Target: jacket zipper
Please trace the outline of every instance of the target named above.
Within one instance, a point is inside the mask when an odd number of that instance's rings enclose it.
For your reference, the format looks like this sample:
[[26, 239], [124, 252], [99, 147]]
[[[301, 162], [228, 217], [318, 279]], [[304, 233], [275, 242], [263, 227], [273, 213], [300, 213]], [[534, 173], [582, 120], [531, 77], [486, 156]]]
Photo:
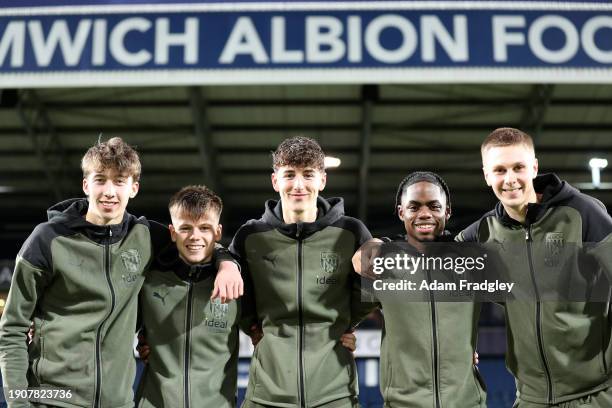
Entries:
[[540, 356], [544, 367], [547, 384], [548, 397], [547, 395], [548, 404], [553, 404], [554, 402], [551, 377], [549, 368], [544, 351], [542, 335], [542, 325], [541, 320], [542, 318], [541, 301], [534, 270], [532, 255], [532, 240], [531, 225], [529, 225], [526, 231], [526, 235], [525, 235], [527, 246], [528, 259], [531, 277], [536, 296], [536, 332]]
[[189, 373], [190, 351], [192, 316], [193, 292], [193, 288], [192, 271], [190, 271], [188, 285], [188, 299], [185, 324], [185, 339], [184, 362], [184, 408], [189, 408], [190, 395], [189, 382]]
[[[437, 327], [436, 308], [434, 296], [433, 292], [430, 289], [429, 294], [431, 309], [432, 332], [433, 338], [433, 369], [434, 373], [433, 378], [434, 385], [435, 403], [435, 408], [440, 408], [439, 383], [439, 377], [438, 362], [439, 358], [438, 354], [437, 335]], [[431, 283], [431, 274], [429, 270], [426, 270], [427, 279], [429, 284]]]
[[298, 246], [297, 245], [298, 268], [297, 284], [298, 306], [298, 328], [299, 330], [298, 343], [298, 398], [300, 407], [304, 408], [306, 407], [305, 396], [304, 378], [303, 355], [304, 332], [303, 313], [303, 280], [302, 239], [300, 238], [301, 232], [301, 224], [298, 222], [297, 227], [296, 235]]
[[100, 407], [101, 393], [101, 368], [102, 364], [101, 353], [101, 344], [102, 330], [105, 324], [113, 313], [115, 305], [115, 294], [110, 274], [111, 257], [110, 254], [110, 244], [112, 236], [112, 230], [109, 226], [108, 230], [108, 234], [104, 248], [104, 266], [106, 279], [111, 293], [111, 307], [109, 312], [99, 326], [96, 335], [96, 345], [95, 349], [96, 357], [96, 381], [94, 395], [94, 408]]

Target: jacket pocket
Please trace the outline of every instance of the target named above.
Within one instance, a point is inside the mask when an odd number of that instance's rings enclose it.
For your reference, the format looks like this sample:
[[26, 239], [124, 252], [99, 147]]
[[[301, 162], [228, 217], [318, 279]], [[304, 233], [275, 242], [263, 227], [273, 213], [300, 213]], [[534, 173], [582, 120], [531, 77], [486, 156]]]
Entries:
[[40, 386], [42, 383], [43, 385], [42, 367], [43, 369], [43, 361], [45, 357], [44, 339], [43, 337], [39, 337], [40, 356], [39, 357], [34, 363], [32, 370]]

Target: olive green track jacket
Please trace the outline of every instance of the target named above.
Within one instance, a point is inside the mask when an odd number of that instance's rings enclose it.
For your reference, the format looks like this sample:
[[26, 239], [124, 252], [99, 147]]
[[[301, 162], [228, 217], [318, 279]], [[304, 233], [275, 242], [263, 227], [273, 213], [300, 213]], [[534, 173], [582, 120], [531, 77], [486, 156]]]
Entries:
[[[473, 354], [476, 349], [480, 304], [472, 302], [438, 301], [434, 291], [423, 291], [424, 301], [409, 300], [400, 294], [386, 291], [373, 291], [372, 295], [380, 302], [384, 317], [380, 362], [380, 388], [386, 407], [455, 408], [486, 408], [486, 396], [484, 384], [477, 369], [473, 364]], [[407, 244], [403, 235], [400, 240], [385, 244], [384, 255], [392, 257], [398, 253], [406, 253], [418, 257], [419, 253]], [[430, 282], [437, 277], [420, 268], [413, 276], [414, 281], [426, 280]]]
[[[534, 180], [535, 191], [543, 196], [540, 204], [529, 204], [526, 222], [522, 225], [509, 217], [500, 203], [459, 235], [457, 240], [481, 242], [499, 254], [507, 268], [510, 279], [531, 296], [531, 300], [516, 298], [505, 303], [508, 348], [506, 358], [507, 367], [516, 378], [518, 397], [525, 401], [546, 404], [555, 404], [578, 398], [610, 386], [612, 355], [611, 328], [609, 311], [612, 276], [612, 219], [601, 202], [580, 192], [553, 174], [544, 174]], [[582, 299], [573, 298], [584, 288]], [[557, 290], [566, 287], [567, 293]]]
[[178, 257], [176, 248], [173, 244], [157, 258], [151, 270], [147, 275], [140, 296], [140, 307], [145, 335], [151, 351], [137, 394], [138, 408], [152, 407], [195, 408], [204, 407], [227, 408], [236, 406], [238, 350], [238, 333], [239, 301], [233, 301], [222, 305], [218, 299], [210, 300], [217, 271], [213, 264], [188, 265]]
[[[72, 390], [73, 399], [47, 401], [53, 405], [63, 407], [133, 407], [132, 387], [136, 369], [132, 348], [132, 343], [136, 322], [137, 299], [151, 255], [152, 249], [148, 221], [126, 213], [121, 224], [106, 226], [93, 225], [84, 219], [87, 208], [87, 199], [75, 199], [62, 202], [49, 209], [49, 222], [38, 225], [24, 244], [18, 255], [7, 303], [0, 321], [0, 366], [5, 387], [58, 387]], [[28, 347], [25, 340], [32, 319], [36, 335]], [[28, 406], [27, 402], [13, 402], [10, 407]]]
[[359, 276], [352, 270], [351, 258], [358, 247], [372, 236], [359, 220], [345, 216], [342, 200], [336, 197], [328, 200], [318, 197], [318, 219], [312, 223], [284, 224], [280, 202], [268, 201], [262, 219], [249, 221], [237, 233], [229, 250], [240, 258], [247, 288], [243, 302], [244, 326], [248, 328], [250, 323], [258, 322], [262, 325], [264, 336], [255, 349], [251, 364], [246, 398], [257, 403], [281, 407], [315, 407], [336, 400], [358, 394], [356, 369], [352, 353], [339, 343], [340, 336], [369, 313], [375, 305], [361, 303]]

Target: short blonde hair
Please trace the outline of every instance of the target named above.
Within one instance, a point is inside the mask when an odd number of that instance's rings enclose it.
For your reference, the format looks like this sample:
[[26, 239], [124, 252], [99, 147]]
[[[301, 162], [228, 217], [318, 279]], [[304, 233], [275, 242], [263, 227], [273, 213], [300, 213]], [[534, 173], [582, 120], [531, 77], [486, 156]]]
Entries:
[[81, 168], [83, 173], [83, 177], [87, 178], [90, 173], [95, 171], [100, 172], [109, 169], [115, 170], [119, 173], [131, 176], [135, 182], [139, 181], [141, 173], [141, 165], [139, 156], [135, 149], [124, 141], [119, 137], [114, 137], [105, 142], [98, 141], [94, 146], [90, 147], [81, 160]]
[[486, 137], [481, 146], [481, 155], [484, 157], [485, 152], [492, 147], [499, 147], [517, 145], [522, 145], [535, 152], [533, 140], [531, 136], [524, 132], [518, 129], [507, 127], [503, 127], [494, 130]]
[[171, 216], [176, 215], [183, 214], [194, 220], [198, 220], [208, 212], [213, 211], [220, 217], [223, 206], [221, 198], [213, 191], [204, 185], [190, 185], [183, 188], [172, 196], [168, 205], [169, 211]]

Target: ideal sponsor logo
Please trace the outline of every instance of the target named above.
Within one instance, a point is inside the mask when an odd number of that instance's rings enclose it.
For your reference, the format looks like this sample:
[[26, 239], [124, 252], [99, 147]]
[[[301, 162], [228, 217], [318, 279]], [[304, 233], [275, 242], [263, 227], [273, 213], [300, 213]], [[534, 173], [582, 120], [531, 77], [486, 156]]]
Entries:
[[210, 301], [207, 310], [205, 313], [204, 325], [214, 330], [227, 329], [228, 325], [229, 304], [223, 304], [219, 299], [215, 299]]
[[133, 273], [125, 273], [127, 274], [122, 274], [121, 278], [123, 282], [126, 286], [131, 286], [137, 281], [138, 277], [138, 275]]

